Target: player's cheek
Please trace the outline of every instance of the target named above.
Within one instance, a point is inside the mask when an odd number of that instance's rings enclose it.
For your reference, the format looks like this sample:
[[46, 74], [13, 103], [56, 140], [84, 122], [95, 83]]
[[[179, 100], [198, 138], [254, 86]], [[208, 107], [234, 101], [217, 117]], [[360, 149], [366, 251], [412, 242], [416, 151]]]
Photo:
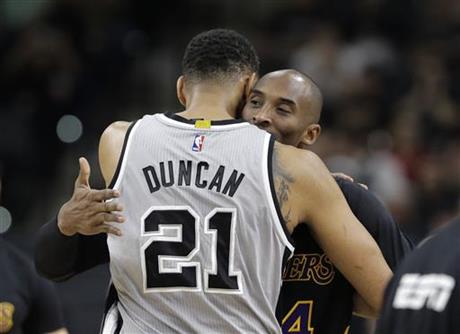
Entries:
[[242, 114], [242, 118], [246, 121], [251, 121], [253, 114], [254, 116], [254, 111], [248, 106], [246, 105], [243, 109]]
[[287, 126], [286, 128], [286, 124], [284, 124], [282, 120], [281, 120], [277, 117], [272, 117], [271, 120], [271, 124], [274, 131], [276, 132], [277, 136], [281, 142], [282, 141], [285, 140], [289, 135], [289, 130]]

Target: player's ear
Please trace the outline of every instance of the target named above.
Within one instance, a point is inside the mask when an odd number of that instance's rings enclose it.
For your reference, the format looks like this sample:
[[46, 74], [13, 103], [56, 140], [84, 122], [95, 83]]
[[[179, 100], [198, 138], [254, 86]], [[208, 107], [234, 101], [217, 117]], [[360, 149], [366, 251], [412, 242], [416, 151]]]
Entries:
[[305, 130], [302, 136], [299, 146], [301, 148], [306, 148], [309, 146], [314, 144], [319, 136], [321, 132], [321, 127], [319, 124], [315, 123], [314, 124], [310, 124]]
[[254, 72], [248, 77], [247, 77], [245, 85], [245, 89], [244, 94], [246, 99], [250, 97], [249, 96], [251, 93], [253, 88], [258, 80], [258, 74], [255, 72]]
[[180, 103], [186, 108], [186, 103], [187, 101], [185, 91], [185, 85], [184, 76], [180, 76], [177, 80], [176, 85], [176, 89], [177, 97]]

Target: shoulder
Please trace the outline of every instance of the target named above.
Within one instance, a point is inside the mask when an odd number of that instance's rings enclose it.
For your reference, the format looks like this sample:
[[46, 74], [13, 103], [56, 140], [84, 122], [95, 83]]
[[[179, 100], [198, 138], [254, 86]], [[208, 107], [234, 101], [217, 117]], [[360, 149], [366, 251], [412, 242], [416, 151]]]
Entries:
[[[313, 222], [313, 217], [322, 212], [326, 212], [331, 207], [335, 204], [342, 207], [343, 196], [339, 188], [325, 165], [319, 157], [311, 151], [299, 149], [281, 144], [275, 142], [273, 157], [273, 175], [275, 183], [275, 188], [283, 213], [287, 214], [292, 213], [292, 224], [287, 223], [291, 227], [300, 222]], [[282, 202], [287, 204], [285, 210]]]
[[122, 150], [129, 131], [134, 123], [122, 121], [118, 121], [109, 125], [104, 131], [101, 136], [99, 144], [99, 161], [102, 174], [103, 175], [107, 185], [109, 185], [114, 175], [120, 158], [122, 154]]
[[335, 178], [336, 181], [343, 193], [348, 202], [351, 207], [361, 208], [370, 207], [387, 211], [382, 201], [370, 190], [364, 188], [358, 183], [339, 178]]
[[[357, 183], [342, 179], [335, 179], [354, 214], [358, 216], [359, 219], [381, 221], [391, 224], [395, 224], [389, 211], [383, 202], [370, 190], [364, 188]], [[362, 222], [366, 225], [365, 221]]]
[[321, 189], [335, 187], [338, 189], [328, 169], [319, 157], [313, 152], [282, 144], [275, 142], [273, 153], [273, 172], [275, 181], [284, 182], [290, 185], [291, 193], [291, 197], [295, 198], [299, 200], [303, 199], [303, 204], [309, 198], [313, 200], [318, 189], [321, 193]]
[[277, 169], [293, 176], [299, 184], [307, 182], [311, 185], [312, 180], [314, 182], [316, 177], [321, 174], [328, 171], [321, 159], [312, 151], [300, 149], [290, 146], [275, 142], [274, 147], [274, 166], [279, 168]]
[[101, 136], [99, 144], [99, 154], [101, 155], [107, 154], [110, 156], [117, 152], [119, 154], [123, 145], [125, 137], [133, 123], [122, 121], [116, 121], [108, 126], [104, 131]]
[[364, 188], [356, 183], [341, 179], [335, 181], [337, 181], [353, 213], [375, 239], [383, 252], [386, 259], [392, 269], [413, 247], [413, 243], [401, 230], [389, 210], [382, 201], [378, 198], [376, 194], [371, 191]]
[[119, 139], [121, 138], [123, 140], [126, 134], [132, 123], [131, 122], [121, 121], [116, 121], [109, 125], [104, 131], [101, 136], [101, 143], [106, 143], [106, 141], [109, 141], [115, 139]]

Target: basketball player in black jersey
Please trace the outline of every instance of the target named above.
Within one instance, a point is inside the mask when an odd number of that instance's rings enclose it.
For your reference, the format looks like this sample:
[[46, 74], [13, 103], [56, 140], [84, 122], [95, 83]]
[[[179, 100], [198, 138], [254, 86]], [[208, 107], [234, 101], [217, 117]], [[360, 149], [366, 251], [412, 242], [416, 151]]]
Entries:
[[460, 216], [417, 247], [399, 266], [385, 293], [385, 300], [381, 316], [378, 321], [376, 334], [444, 334], [459, 333], [460, 327]]
[[[352, 312], [359, 315], [367, 316], [365, 304], [340, 272], [336, 269], [312, 236], [307, 225], [303, 224], [295, 229], [292, 236], [296, 246], [294, 255], [289, 261], [283, 276], [284, 281], [278, 305], [277, 314], [284, 333], [308, 333], [313, 330], [317, 333], [345, 333], [350, 323]], [[243, 111], [243, 118], [275, 135], [279, 142], [301, 148], [307, 148], [315, 142], [321, 133], [319, 122], [322, 105], [321, 91], [310, 78], [295, 70], [282, 70], [265, 74], [256, 84]], [[399, 229], [388, 211], [372, 192], [366, 190], [357, 184], [343, 179], [335, 178], [353, 212], [377, 242], [389, 266], [394, 269], [411, 248], [411, 244]]]

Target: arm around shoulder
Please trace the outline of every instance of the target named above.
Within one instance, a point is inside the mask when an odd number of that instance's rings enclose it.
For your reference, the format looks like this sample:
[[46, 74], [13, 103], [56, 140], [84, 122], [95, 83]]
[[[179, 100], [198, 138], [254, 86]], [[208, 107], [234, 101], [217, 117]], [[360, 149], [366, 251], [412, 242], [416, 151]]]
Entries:
[[294, 223], [304, 222], [308, 223], [316, 240], [335, 265], [376, 313], [379, 309], [382, 301], [385, 286], [391, 276], [391, 272], [377, 244], [368, 232], [352, 213], [340, 189], [328, 170], [316, 154], [298, 150], [285, 151], [288, 152], [279, 158], [283, 161], [285, 173], [291, 175], [291, 190], [289, 203], [291, 211], [295, 213], [296, 218]]

